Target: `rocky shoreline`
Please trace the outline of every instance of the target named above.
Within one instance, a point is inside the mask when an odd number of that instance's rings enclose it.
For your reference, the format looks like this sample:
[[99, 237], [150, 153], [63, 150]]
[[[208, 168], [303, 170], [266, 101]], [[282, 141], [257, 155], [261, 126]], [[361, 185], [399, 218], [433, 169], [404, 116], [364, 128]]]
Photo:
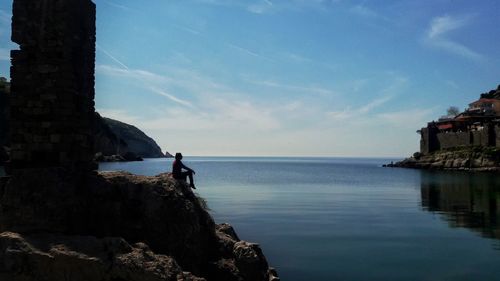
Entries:
[[423, 155], [419, 153], [416, 153], [411, 157], [398, 162], [385, 165], [385, 167], [395, 167], [421, 169], [436, 170], [469, 171], [473, 171], [500, 172], [500, 149], [493, 147], [465, 147], [463, 148], [459, 148], [446, 150], [442, 150]]
[[17, 171], [9, 177], [0, 178], [0, 280], [48, 280], [52, 281], [77, 280], [175, 280], [262, 281], [279, 280], [275, 270], [271, 269], [258, 244], [241, 241], [229, 224], [216, 225], [206, 209], [206, 203], [193, 193], [185, 183], [176, 181], [167, 173], [149, 177], [133, 175], [125, 172], [107, 172], [87, 174], [79, 178], [71, 177], [63, 168], [45, 168]]

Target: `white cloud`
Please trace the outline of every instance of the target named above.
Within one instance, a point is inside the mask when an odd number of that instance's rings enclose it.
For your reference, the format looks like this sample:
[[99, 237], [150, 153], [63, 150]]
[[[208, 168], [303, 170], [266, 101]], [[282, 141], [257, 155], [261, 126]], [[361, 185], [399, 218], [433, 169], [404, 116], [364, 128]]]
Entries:
[[[343, 110], [326, 112], [323, 98], [313, 101], [309, 98], [303, 100], [286, 98], [286, 100], [257, 98], [251, 93], [241, 92], [193, 70], [166, 68], [160, 74], [145, 70], [125, 69], [114, 66], [97, 66], [100, 75], [111, 75], [131, 81], [133, 77], [141, 77], [135, 80], [145, 91], [151, 91], [152, 86], [167, 94], [168, 104], [151, 104], [150, 108], [138, 110], [134, 107], [119, 110], [111, 105], [101, 105], [100, 113], [104, 116], [120, 120], [135, 125], [152, 137], [165, 149], [185, 152], [188, 155], [254, 155], [365, 156], [379, 156], [384, 155], [401, 156], [415, 150], [417, 146], [418, 138], [414, 132], [426, 119], [427, 111], [413, 108], [406, 113], [399, 106], [397, 111], [392, 111], [385, 106], [401, 92], [407, 80], [389, 72], [389, 85], [374, 93], [379, 95], [369, 102], [356, 107], [351, 105]], [[314, 87], [291, 85], [283, 85], [270, 81], [263, 81], [262, 86], [269, 87], [269, 92], [276, 91], [285, 92], [314, 90]], [[329, 89], [321, 89], [316, 94], [320, 95]], [[400, 132], [404, 137], [396, 137]], [[400, 138], [405, 138], [402, 144]]]
[[373, 110], [385, 104], [394, 98], [392, 95], [382, 96], [374, 99], [368, 103], [354, 110], [351, 105], [339, 111], [332, 111], [326, 112], [327, 116], [334, 120], [340, 120], [351, 119], [353, 120], [358, 119], [371, 118], [369, 115]]
[[418, 128], [423, 126], [434, 117], [437, 110], [437, 108], [415, 108], [413, 109], [381, 113], [376, 115], [375, 118], [379, 121], [385, 124], [390, 125], [394, 127], [411, 128]]
[[[137, 85], [145, 90], [165, 97], [173, 102], [168, 109], [161, 112], [158, 122], [151, 121], [145, 122], [145, 127], [158, 129], [162, 128], [167, 129], [180, 123], [185, 128], [200, 130], [206, 128], [223, 127], [227, 130], [232, 129], [242, 129], [241, 124], [246, 124], [258, 130], [266, 130], [279, 127], [279, 123], [273, 113], [284, 108], [280, 106], [270, 105], [263, 106], [250, 100], [251, 95], [241, 93], [226, 86], [215, 82], [208, 78], [190, 70], [171, 69], [167, 70], [165, 75], [161, 75], [144, 70], [128, 69], [102, 65], [98, 65], [96, 69], [99, 74], [121, 77], [125, 79], [137, 81]], [[172, 93], [176, 92], [183, 93], [183, 96], [192, 96], [193, 100], [182, 99]], [[175, 122], [163, 122], [167, 117]], [[179, 116], [190, 116], [187, 118]]]
[[338, 94], [335, 91], [317, 86], [303, 86], [284, 84], [273, 81], [263, 80], [265, 81], [251, 81], [251, 83], [258, 85], [263, 86], [280, 89], [282, 90], [289, 91], [299, 92], [307, 94], [315, 94], [325, 96], [333, 96]]
[[429, 45], [446, 51], [462, 57], [476, 61], [482, 61], [485, 57], [481, 54], [476, 52], [464, 45], [449, 38], [449, 34], [453, 31], [458, 30], [470, 23], [471, 19], [471, 16], [458, 17], [454, 17], [447, 15], [438, 17], [432, 19], [426, 35], [426, 41]]
[[[379, 92], [379, 96], [364, 104], [356, 107], [351, 105], [341, 110], [327, 112], [326, 115], [330, 118], [334, 120], [354, 119], [364, 119], [371, 118], [373, 114], [371, 114], [374, 110], [384, 105], [393, 99], [401, 93], [408, 82], [408, 79], [390, 71], [386, 73], [391, 77], [390, 84], [378, 92]], [[366, 81], [364, 79], [358, 81]]]

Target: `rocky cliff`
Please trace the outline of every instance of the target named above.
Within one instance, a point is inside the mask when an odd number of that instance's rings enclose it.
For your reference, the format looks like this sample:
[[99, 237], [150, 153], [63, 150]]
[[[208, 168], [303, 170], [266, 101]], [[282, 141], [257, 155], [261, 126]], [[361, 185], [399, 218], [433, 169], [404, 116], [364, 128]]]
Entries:
[[101, 152], [104, 156], [117, 155], [124, 155], [128, 152], [143, 158], [160, 158], [165, 156], [161, 149], [155, 141], [139, 129], [136, 127], [113, 119], [102, 117], [97, 112], [94, 120], [95, 152]]
[[168, 173], [150, 177], [138, 176], [123, 172], [111, 172], [85, 175], [78, 178], [71, 176], [62, 168], [16, 170], [9, 178], [0, 178], [0, 233], [0, 274], [0, 280], [83, 280], [220, 280], [261, 281], [277, 280], [276, 273], [270, 268], [258, 245], [241, 241], [229, 225], [216, 225], [206, 210], [204, 201], [195, 195], [184, 182], [176, 182]]
[[388, 167], [397, 167], [423, 169], [444, 170], [458, 170], [481, 171], [500, 171], [500, 148], [492, 147], [462, 147], [464, 148], [459, 148], [443, 150], [424, 155], [417, 153], [412, 157], [403, 160], [399, 162], [386, 165]]

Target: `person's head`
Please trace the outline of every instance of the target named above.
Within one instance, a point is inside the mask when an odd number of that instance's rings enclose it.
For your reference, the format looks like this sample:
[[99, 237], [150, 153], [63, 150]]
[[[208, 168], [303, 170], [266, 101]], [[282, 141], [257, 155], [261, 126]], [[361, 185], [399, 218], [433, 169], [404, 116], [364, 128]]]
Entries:
[[176, 161], [177, 160], [181, 160], [183, 157], [181, 153], [176, 153], [175, 156]]

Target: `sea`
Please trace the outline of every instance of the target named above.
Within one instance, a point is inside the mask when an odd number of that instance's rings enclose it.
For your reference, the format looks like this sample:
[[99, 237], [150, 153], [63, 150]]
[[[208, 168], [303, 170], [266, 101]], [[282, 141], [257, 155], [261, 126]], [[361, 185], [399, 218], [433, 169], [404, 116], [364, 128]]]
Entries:
[[[207, 200], [210, 211], [217, 223], [227, 222], [233, 225], [241, 239], [259, 243], [271, 266], [276, 268], [282, 280], [293, 281], [343, 281], [382, 280], [419, 281], [500, 280], [500, 176], [487, 173], [441, 172], [381, 167], [396, 159], [366, 158], [273, 158], [239, 157], [185, 157], [183, 162], [195, 170], [196, 192]], [[123, 170], [142, 175], [153, 175], [171, 170], [172, 159], [147, 159], [143, 162], [101, 163], [100, 170]]]

